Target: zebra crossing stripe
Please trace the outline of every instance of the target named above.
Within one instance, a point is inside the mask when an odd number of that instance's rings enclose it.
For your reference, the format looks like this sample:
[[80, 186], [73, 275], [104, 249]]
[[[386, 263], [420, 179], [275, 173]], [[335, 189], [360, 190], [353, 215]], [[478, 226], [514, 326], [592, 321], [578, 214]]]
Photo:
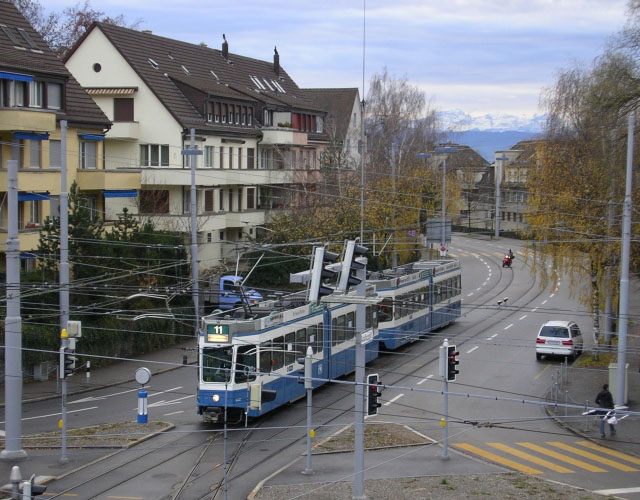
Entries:
[[581, 449], [579, 449], [561, 442], [548, 442], [548, 444], [589, 459], [602, 464], [607, 465], [616, 469], [627, 472], [631, 472], [638, 471], [638, 469], [612, 460]]
[[604, 447], [598, 445], [589, 441], [576, 441], [576, 444], [592, 449], [601, 453], [607, 454], [618, 458], [635, 464], [640, 465], [640, 459], [636, 457], [614, 450]]
[[490, 452], [484, 450], [467, 443], [455, 443], [454, 446], [455, 446], [469, 452], [487, 459], [494, 462], [527, 474], [531, 474], [535, 475], [539, 474], [543, 474], [543, 472], [539, 470], [511, 460]]
[[559, 460], [573, 465], [591, 472], [607, 472], [607, 470], [601, 468], [588, 463], [543, 447], [532, 443], [524, 442], [517, 442], [518, 445]]
[[548, 460], [540, 458], [530, 454], [504, 444], [496, 442], [488, 442], [486, 444], [507, 453], [549, 469], [561, 473], [574, 473], [575, 471], [550, 462]]

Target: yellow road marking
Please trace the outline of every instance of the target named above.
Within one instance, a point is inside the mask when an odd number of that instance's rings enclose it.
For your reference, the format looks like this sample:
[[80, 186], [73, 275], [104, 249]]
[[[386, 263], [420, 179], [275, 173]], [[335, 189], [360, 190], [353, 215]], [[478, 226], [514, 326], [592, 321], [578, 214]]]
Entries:
[[638, 471], [638, 469], [612, 460], [581, 449], [579, 449], [561, 442], [547, 442], [551, 445], [592, 460], [612, 467], [622, 471], [631, 472]]
[[563, 454], [545, 448], [532, 443], [524, 442], [517, 442], [518, 445], [535, 451], [541, 454], [549, 456], [592, 472], [607, 472], [607, 470], [601, 468], [588, 463]]
[[486, 444], [502, 451], [513, 455], [541, 466], [560, 473], [573, 473], [573, 470], [557, 465], [546, 460], [501, 443], [495, 442], [488, 442]]
[[587, 441], [576, 441], [576, 443], [580, 445], [612, 456], [640, 465], [640, 459], [636, 457], [617, 451], [604, 447], [598, 445], [594, 443]]
[[542, 474], [543, 472], [537, 469], [519, 463], [484, 450], [467, 443], [456, 443], [454, 446], [470, 452], [492, 461], [527, 474]]
[[533, 380], [537, 380], [546, 370], [550, 368], [551, 365], [549, 364], [547, 364], [544, 369], [537, 374], [533, 379]]

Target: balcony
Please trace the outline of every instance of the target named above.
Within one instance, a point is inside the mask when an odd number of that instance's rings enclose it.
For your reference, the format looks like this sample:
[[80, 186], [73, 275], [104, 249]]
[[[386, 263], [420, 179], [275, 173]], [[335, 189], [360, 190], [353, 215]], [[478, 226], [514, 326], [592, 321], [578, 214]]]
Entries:
[[260, 144], [269, 145], [307, 145], [308, 141], [307, 133], [285, 127], [266, 127], [262, 129], [263, 135], [263, 139]]
[[141, 170], [133, 169], [131, 170], [77, 170], [77, 177], [78, 187], [82, 190], [86, 191], [99, 190], [131, 190], [135, 189], [139, 190], [141, 186]]
[[[201, 187], [220, 185], [224, 186], [243, 185], [254, 185], [287, 183], [293, 181], [293, 175], [291, 171], [283, 170], [249, 169], [226, 169], [196, 168], [196, 186]], [[144, 167], [142, 171], [142, 185], [191, 186], [190, 168], [180, 169], [161, 167]]]
[[110, 130], [106, 134], [106, 139], [130, 139], [137, 140], [139, 137], [139, 122], [114, 122]]
[[46, 132], [54, 132], [56, 129], [56, 114], [55, 110], [34, 109], [22, 108], [0, 108], [0, 131], [23, 131]]

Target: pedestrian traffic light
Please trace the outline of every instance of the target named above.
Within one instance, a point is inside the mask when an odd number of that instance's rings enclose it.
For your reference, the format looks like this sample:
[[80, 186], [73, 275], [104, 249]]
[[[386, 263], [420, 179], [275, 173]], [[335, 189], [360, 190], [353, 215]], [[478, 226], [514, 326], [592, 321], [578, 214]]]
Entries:
[[382, 406], [378, 401], [378, 399], [381, 395], [381, 389], [378, 374], [372, 374], [367, 376], [367, 399], [366, 403], [368, 416], [373, 416], [378, 414], [378, 408]]
[[337, 272], [330, 269], [327, 266], [337, 261], [339, 254], [328, 251], [326, 246], [315, 248], [314, 259], [311, 275], [311, 282], [309, 292], [309, 298], [310, 302], [317, 303], [322, 297], [333, 293], [334, 289], [324, 285], [323, 281], [335, 278]]
[[456, 346], [447, 346], [447, 366], [446, 381], [456, 381], [456, 376], [460, 371], [456, 368], [459, 363], [457, 356], [459, 356], [459, 352], [456, 350]]
[[348, 240], [346, 245], [341, 267], [340, 276], [337, 289], [345, 294], [350, 287], [359, 285], [362, 281], [362, 279], [357, 277], [353, 273], [366, 267], [364, 263], [357, 261], [357, 257], [362, 257], [367, 253], [368, 249], [365, 247], [357, 244], [359, 240]]
[[76, 366], [76, 362], [77, 358], [75, 355], [75, 350], [70, 348], [60, 347], [60, 379], [64, 379], [72, 375], [74, 370]]

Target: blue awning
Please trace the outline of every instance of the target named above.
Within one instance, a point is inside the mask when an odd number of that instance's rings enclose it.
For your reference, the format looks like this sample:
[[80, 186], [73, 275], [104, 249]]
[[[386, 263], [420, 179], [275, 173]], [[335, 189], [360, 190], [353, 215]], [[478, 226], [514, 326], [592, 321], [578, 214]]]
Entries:
[[103, 192], [105, 198], [110, 198], [131, 197], [137, 197], [137, 190], [104, 190]]
[[49, 134], [47, 133], [41, 134], [30, 132], [14, 132], [12, 136], [16, 139], [39, 140], [48, 140], [49, 138]]
[[36, 259], [37, 257], [38, 256], [34, 253], [28, 252], [21, 252], [20, 255], [20, 259], [23, 260], [32, 259]]
[[33, 81], [33, 77], [31, 76], [19, 74], [10, 73], [4, 72], [0, 72], [0, 79], [4, 79], [22, 81], [29, 82]]
[[104, 141], [105, 137], [106, 136], [99, 134], [79, 134], [79, 137], [84, 140]]
[[35, 192], [18, 192], [18, 201], [33, 201], [50, 200], [50, 192], [43, 192], [39, 193]]

